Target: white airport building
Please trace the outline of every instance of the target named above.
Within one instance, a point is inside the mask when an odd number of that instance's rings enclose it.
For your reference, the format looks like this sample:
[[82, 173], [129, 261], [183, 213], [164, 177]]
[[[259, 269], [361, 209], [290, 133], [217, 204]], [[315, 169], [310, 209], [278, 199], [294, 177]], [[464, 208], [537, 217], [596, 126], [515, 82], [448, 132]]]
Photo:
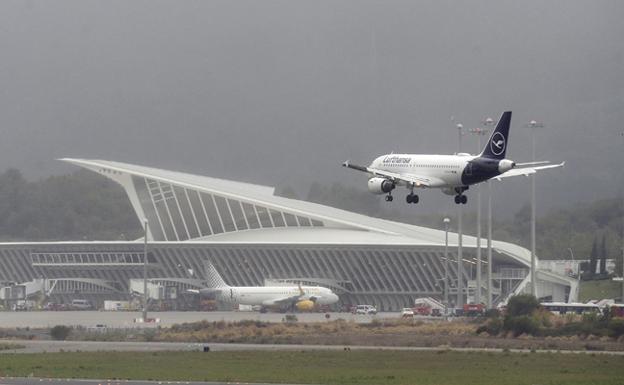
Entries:
[[[124, 188], [138, 218], [148, 220], [148, 274], [151, 285], [176, 294], [203, 287], [205, 278], [203, 264], [210, 259], [229, 285], [262, 285], [265, 280], [280, 280], [329, 287], [341, 297], [341, 304], [372, 304], [385, 311], [410, 306], [417, 297], [443, 298], [445, 267], [445, 232], [371, 217], [313, 203], [276, 196], [272, 187], [243, 183], [104, 160], [63, 159], [68, 162], [91, 170], [117, 182]], [[67, 301], [73, 298], [88, 298], [98, 303], [112, 299], [126, 299], [130, 295], [132, 283], [143, 276], [143, 239], [133, 241], [95, 241], [0, 243], [0, 299], [8, 300], [13, 296], [11, 288], [16, 285], [25, 289], [14, 290], [27, 296], [39, 290], [48, 296]], [[493, 282], [494, 304], [503, 301], [511, 295], [529, 289], [530, 251], [510, 243], [493, 241]], [[576, 300], [577, 283], [575, 279], [540, 269], [537, 273], [538, 295], [546, 300], [566, 302]], [[463, 301], [472, 299], [476, 290], [476, 238], [463, 236]], [[453, 302], [457, 295], [457, 234], [449, 233], [449, 255], [450, 297]], [[484, 276], [480, 297], [485, 299], [487, 281]], [[486, 255], [486, 240], [482, 240], [482, 255]]]

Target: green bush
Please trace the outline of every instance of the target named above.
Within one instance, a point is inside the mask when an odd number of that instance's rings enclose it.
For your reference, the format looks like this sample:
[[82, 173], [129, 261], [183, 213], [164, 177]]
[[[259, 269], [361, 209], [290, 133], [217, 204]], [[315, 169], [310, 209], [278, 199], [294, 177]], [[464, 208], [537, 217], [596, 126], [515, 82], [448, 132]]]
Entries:
[[64, 325], [58, 325], [51, 328], [50, 333], [51, 337], [55, 340], [66, 340], [69, 335], [72, 329]]
[[591, 312], [593, 313], [586, 313], [582, 315], [582, 322], [586, 324], [593, 324], [597, 323], [600, 319], [601, 318], [599, 314], [595, 313]]
[[233, 323], [233, 325], [237, 325], [243, 327], [265, 328], [269, 326], [269, 323], [257, 320], [242, 320], [236, 323]]
[[487, 309], [485, 313], [485, 317], [488, 318], [499, 318], [501, 315], [500, 311], [497, 309], [493, 308], [491, 309]]
[[490, 335], [494, 336], [500, 334], [503, 329], [503, 321], [499, 318], [491, 318], [483, 325], [482, 325], [477, 329], [476, 333], [479, 334], [483, 332], [487, 332]]
[[553, 317], [551, 313], [547, 310], [543, 309], [539, 309], [538, 311], [534, 312], [532, 316], [533, 316], [541, 327], [546, 328], [550, 328], [553, 326], [552, 317]]
[[144, 337], [145, 341], [150, 342], [154, 341], [155, 338], [157, 334], [157, 332], [155, 329], [147, 328], [143, 330], [143, 339]]
[[510, 317], [511, 316], [506, 317], [503, 326], [504, 330], [512, 332], [515, 337], [524, 334], [536, 335], [539, 330], [539, 324], [534, 318], [527, 315], [520, 315], [522, 316]]
[[528, 294], [520, 294], [510, 298], [507, 304], [507, 315], [511, 317], [524, 316], [532, 315], [534, 311], [538, 309], [540, 305], [536, 297], [532, 295]]
[[609, 333], [611, 337], [616, 338], [620, 337], [620, 336], [624, 335], [624, 319], [620, 318], [614, 318], [609, 321], [608, 326]]

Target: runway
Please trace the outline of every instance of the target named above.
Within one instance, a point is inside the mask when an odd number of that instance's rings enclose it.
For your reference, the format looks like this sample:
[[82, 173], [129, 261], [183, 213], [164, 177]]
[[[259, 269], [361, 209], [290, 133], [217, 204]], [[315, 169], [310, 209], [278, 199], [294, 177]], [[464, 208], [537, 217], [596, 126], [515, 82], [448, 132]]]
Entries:
[[[63, 341], [41, 340], [11, 340], [10, 342], [25, 346], [25, 348], [0, 351], [0, 355], [14, 353], [43, 353], [84, 351], [129, 351], [144, 352], [167, 351], [189, 351], [204, 352], [204, 347], [210, 350], [206, 353], [225, 351], [307, 351], [338, 350], [385, 350], [408, 351], [438, 351], [443, 350], [463, 352], [486, 352], [501, 353], [505, 352], [524, 353], [532, 353], [530, 349], [475, 348], [473, 348], [393, 346], [335, 345], [265, 344], [229, 343], [215, 343], [155, 342], [119, 342], [97, 341]], [[543, 353], [586, 354], [600, 354], [624, 356], [624, 351], [550, 350], [538, 350], [534, 352]]]
[[[48, 384], [53, 385], [119, 385], [123, 384], [132, 385], [207, 385], [231, 385], [234, 383], [216, 382], [198, 382], [176, 381], [153, 381], [131, 380], [116, 380], [94, 379], [59, 379], [37, 378], [15, 378], [11, 377], [5, 378], [0, 378], [0, 385], [44, 385]], [[271, 385], [273, 384], [261, 383], [242, 383], [238, 382], [235, 384], [260, 385]], [[293, 384], [279, 384], [282, 385], [295, 385]]]
[[[130, 328], [146, 326], [170, 326], [177, 323], [205, 321], [235, 321], [250, 320], [268, 322], [282, 322], [285, 314], [277, 313], [241, 312], [237, 311], [201, 312], [149, 312], [147, 317], [159, 319], [159, 323], [143, 325], [135, 323], [134, 320], [141, 317], [141, 312], [91, 311], [29, 311], [27, 312], [0, 312], [0, 328], [15, 328], [19, 327], [42, 328], [52, 327], [56, 325], [77, 326], [88, 327], [98, 325], [105, 325], [110, 328]], [[376, 318], [393, 318], [398, 317], [400, 313], [380, 313], [376, 316], [368, 315], [354, 315], [350, 313], [328, 313], [330, 318], [326, 318], [326, 313], [296, 313], [298, 320], [302, 322], [323, 322], [340, 319], [361, 323], [367, 323]]]

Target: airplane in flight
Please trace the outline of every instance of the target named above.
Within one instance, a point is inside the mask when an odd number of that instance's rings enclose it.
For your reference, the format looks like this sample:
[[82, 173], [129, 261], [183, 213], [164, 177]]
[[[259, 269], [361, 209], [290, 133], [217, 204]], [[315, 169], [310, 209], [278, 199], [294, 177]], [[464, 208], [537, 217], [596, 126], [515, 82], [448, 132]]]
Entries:
[[467, 204], [467, 197], [463, 194], [472, 185], [493, 179], [498, 180], [509, 177], [521, 175], [527, 176], [540, 170], [561, 167], [566, 163], [554, 164], [543, 162], [516, 163], [505, 158], [508, 142], [512, 111], [506, 111], [502, 115], [495, 129], [480, 154], [476, 155], [465, 153], [458, 153], [454, 155], [391, 154], [379, 156], [368, 166], [361, 166], [345, 161], [342, 166], [367, 173], [371, 176], [368, 182], [368, 190], [375, 194], [387, 194], [385, 199], [390, 202], [393, 200], [392, 191], [398, 186], [404, 186], [410, 191], [406, 198], [407, 203], [418, 203], [419, 199], [418, 195], [414, 193], [414, 188], [438, 188], [448, 195], [455, 195], [455, 204]]
[[301, 311], [310, 311], [321, 305], [330, 305], [336, 303], [340, 298], [328, 288], [316, 286], [242, 286], [236, 287], [227, 285], [212, 263], [206, 263], [208, 287], [192, 292], [198, 293], [203, 296], [209, 296], [221, 301], [244, 305], [259, 306], [264, 310], [268, 308], [290, 309], [295, 308]]

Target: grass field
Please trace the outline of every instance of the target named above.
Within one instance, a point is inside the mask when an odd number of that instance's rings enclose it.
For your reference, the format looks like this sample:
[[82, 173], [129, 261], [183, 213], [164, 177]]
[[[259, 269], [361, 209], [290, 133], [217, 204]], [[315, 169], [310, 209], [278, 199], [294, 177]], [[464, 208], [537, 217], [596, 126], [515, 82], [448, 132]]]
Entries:
[[582, 302], [586, 302], [593, 299], [598, 300], [606, 298], [620, 298], [622, 290], [622, 283], [609, 280], [598, 280], [596, 281], [582, 281], [580, 286], [579, 299]]
[[31, 354], [9, 354], [0, 356], [0, 376], [72, 377], [77, 378], [174, 380], [249, 382], [279, 382], [330, 384], [435, 384], [454, 385], [481, 384], [512, 385], [531, 384], [622, 384], [624, 376], [624, 357], [586, 354], [538, 353], [471, 353], [444, 351], [434, 352], [380, 351], [297, 351], [291, 352], [163, 352], [156, 353], [120, 352], [78, 352]]

